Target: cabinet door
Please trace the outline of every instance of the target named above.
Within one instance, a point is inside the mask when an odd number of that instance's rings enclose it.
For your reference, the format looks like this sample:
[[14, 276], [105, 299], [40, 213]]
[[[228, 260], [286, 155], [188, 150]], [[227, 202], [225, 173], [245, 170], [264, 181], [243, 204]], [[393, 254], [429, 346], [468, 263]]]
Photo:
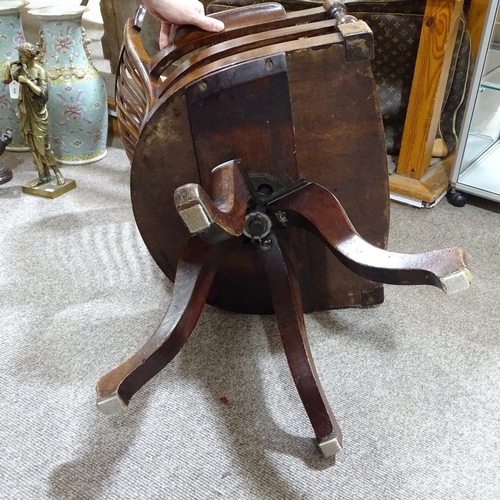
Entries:
[[454, 169], [451, 180], [452, 186], [458, 190], [495, 200], [500, 202], [500, 61], [499, 0], [494, 0], [489, 4], [475, 68], [465, 117]]

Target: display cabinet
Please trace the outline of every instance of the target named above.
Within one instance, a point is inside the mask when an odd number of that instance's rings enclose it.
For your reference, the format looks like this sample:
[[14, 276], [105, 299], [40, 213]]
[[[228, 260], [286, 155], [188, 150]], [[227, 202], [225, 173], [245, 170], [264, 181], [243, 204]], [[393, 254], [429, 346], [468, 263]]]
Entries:
[[494, 0], [489, 3], [486, 15], [482, 37], [473, 74], [470, 92], [455, 162], [451, 178], [452, 189], [448, 194], [448, 201], [454, 205], [461, 206], [466, 205], [468, 193], [500, 202], [500, 55], [499, 10], [500, 0]]

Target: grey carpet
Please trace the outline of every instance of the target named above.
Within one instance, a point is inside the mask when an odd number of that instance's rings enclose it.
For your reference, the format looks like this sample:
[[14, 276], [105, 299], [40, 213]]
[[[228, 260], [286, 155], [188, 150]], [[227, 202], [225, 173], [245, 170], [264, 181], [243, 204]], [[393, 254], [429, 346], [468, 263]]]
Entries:
[[491, 500], [500, 498], [500, 411], [499, 260], [500, 225], [497, 204], [479, 200], [459, 210], [443, 201], [430, 211], [392, 204], [390, 250], [418, 251], [458, 244], [468, 251], [475, 280], [468, 292], [448, 297], [435, 288], [386, 286], [386, 303], [372, 309], [323, 312], [308, 315], [306, 321], [315, 360], [327, 396], [343, 430], [345, 447], [335, 460], [323, 459], [314, 447], [312, 430], [296, 393], [272, 317], [237, 315], [207, 306], [189, 344], [173, 362], [134, 397], [125, 415], [106, 417], [96, 412], [94, 388], [98, 379], [136, 351], [155, 329], [168, 305], [172, 287], [149, 257], [134, 223], [129, 196], [129, 163], [117, 140], [104, 160], [87, 166], [63, 167], [64, 174], [78, 182], [78, 188], [53, 201], [22, 194], [19, 186], [36, 177], [29, 153], [5, 153], [1, 160], [13, 169], [14, 180], [0, 187], [0, 342], [0, 499], [8, 499], [266, 499], [461, 499]]

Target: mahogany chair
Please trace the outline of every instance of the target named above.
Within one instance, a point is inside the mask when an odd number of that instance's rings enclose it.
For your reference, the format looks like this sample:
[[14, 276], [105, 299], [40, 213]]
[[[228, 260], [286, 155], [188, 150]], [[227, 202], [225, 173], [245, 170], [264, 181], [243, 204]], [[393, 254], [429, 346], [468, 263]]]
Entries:
[[150, 253], [166, 275], [174, 282], [173, 296], [164, 320], [146, 344], [132, 357], [98, 381], [98, 407], [106, 414], [126, 408], [132, 396], [177, 355], [192, 333], [205, 303], [240, 313], [274, 313], [293, 378], [324, 456], [334, 455], [342, 446], [341, 432], [320, 385], [309, 347], [303, 319], [303, 312], [374, 305], [383, 302], [383, 283], [432, 285], [451, 293], [467, 288], [471, 279], [461, 249], [451, 248], [418, 254], [404, 254], [385, 251], [389, 224], [389, 198], [384, 135], [370, 63], [373, 42], [368, 25], [348, 16], [342, 2], [326, 1], [324, 7], [286, 14], [278, 4], [261, 4], [224, 13], [225, 33], [210, 34], [188, 26], [177, 31], [173, 45], [149, 59], [140, 42], [140, 16], [127, 24], [117, 80], [117, 112], [126, 150], [131, 160], [131, 194], [135, 220]]

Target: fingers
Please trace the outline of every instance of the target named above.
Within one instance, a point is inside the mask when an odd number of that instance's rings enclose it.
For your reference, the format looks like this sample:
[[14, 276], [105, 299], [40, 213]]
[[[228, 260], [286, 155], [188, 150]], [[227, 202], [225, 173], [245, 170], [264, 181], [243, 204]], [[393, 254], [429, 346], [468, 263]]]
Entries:
[[165, 27], [165, 23], [177, 25], [191, 24], [207, 31], [216, 32], [224, 30], [224, 25], [222, 21], [210, 17], [204, 16], [204, 6], [199, 0], [143, 0], [143, 4], [152, 15], [163, 22], [160, 35], [160, 47], [166, 46], [170, 28]]
[[192, 12], [192, 18], [189, 23], [207, 31], [214, 32], [218, 32], [224, 30], [224, 24], [222, 21], [206, 16], [203, 3], [198, 1], [193, 5], [194, 9]]
[[204, 15], [204, 6], [199, 0], [143, 0], [143, 3], [150, 13], [162, 22], [159, 37], [159, 46], [161, 50], [169, 44], [169, 36], [171, 32], [172, 25], [192, 24], [204, 30], [212, 32], [218, 32], [224, 30], [224, 22]]
[[164, 48], [168, 45], [172, 24], [167, 22], [162, 22], [161, 27], [159, 38], [159, 46], [160, 50]]

